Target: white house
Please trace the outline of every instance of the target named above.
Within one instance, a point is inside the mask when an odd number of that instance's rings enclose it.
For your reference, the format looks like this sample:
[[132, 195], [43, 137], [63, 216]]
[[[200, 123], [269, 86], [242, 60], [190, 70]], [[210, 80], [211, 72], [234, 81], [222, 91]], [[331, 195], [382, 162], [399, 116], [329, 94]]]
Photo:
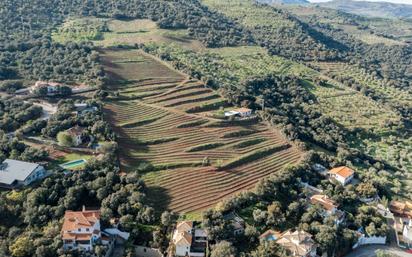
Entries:
[[206, 250], [208, 241], [207, 240], [207, 232], [201, 229], [194, 229], [193, 222], [189, 221], [183, 221], [178, 223], [175, 230], [173, 234], [172, 241], [175, 247], [175, 256], [182, 257], [204, 257]]
[[61, 232], [63, 243], [63, 247], [65, 250], [72, 249], [77, 249], [87, 251], [91, 251], [93, 248], [96, 242], [101, 240], [100, 217], [100, 210], [86, 210], [84, 207], [82, 211], [66, 211], [64, 218], [64, 221]]
[[6, 159], [0, 166], [0, 187], [7, 188], [14, 188], [19, 186], [28, 185], [33, 182], [37, 180], [42, 179], [46, 175], [46, 171], [44, 167], [38, 164], [9, 159]]
[[409, 220], [408, 224], [404, 225], [403, 232], [402, 234], [405, 242], [408, 244], [408, 247], [412, 247], [412, 219], [409, 219]]
[[340, 183], [345, 186], [346, 185], [351, 182], [354, 177], [355, 171], [345, 166], [341, 166], [341, 167], [334, 168], [329, 171], [329, 175], [334, 179]]
[[288, 256], [297, 257], [315, 257], [316, 255], [317, 246], [316, 245], [312, 238], [312, 235], [304, 231], [296, 231], [294, 232], [288, 231], [283, 233], [281, 237], [275, 242], [281, 246], [288, 252]]
[[225, 112], [225, 117], [239, 116], [242, 117], [248, 117], [252, 115], [252, 110], [248, 108], [239, 108], [229, 111]]

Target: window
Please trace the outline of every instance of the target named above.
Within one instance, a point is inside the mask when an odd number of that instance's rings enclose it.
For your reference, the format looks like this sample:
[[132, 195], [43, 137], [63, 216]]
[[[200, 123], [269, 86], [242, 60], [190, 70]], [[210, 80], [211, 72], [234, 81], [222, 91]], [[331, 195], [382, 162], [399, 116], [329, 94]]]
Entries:
[[79, 233], [81, 230], [81, 228], [78, 228]]
[[86, 231], [89, 232], [89, 228], [86, 228]]

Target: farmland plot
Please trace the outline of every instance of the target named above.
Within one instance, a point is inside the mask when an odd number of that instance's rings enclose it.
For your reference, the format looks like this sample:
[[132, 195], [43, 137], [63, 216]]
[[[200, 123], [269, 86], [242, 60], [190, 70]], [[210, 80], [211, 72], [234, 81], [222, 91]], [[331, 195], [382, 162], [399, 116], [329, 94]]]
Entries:
[[139, 170], [148, 186], [148, 196], [158, 210], [167, 209], [183, 213], [202, 210], [235, 193], [252, 188], [258, 180], [289, 165], [298, 163], [303, 155], [295, 146], [289, 143], [274, 129], [254, 119], [243, 122], [228, 122], [216, 119], [206, 115], [208, 111], [214, 111], [228, 104], [218, 93], [206, 87], [199, 81], [191, 80], [151, 57], [137, 51], [107, 51], [103, 53], [104, 63], [112, 79], [110, 87], [113, 93], [105, 107], [106, 116], [119, 136], [120, 159], [123, 171]]

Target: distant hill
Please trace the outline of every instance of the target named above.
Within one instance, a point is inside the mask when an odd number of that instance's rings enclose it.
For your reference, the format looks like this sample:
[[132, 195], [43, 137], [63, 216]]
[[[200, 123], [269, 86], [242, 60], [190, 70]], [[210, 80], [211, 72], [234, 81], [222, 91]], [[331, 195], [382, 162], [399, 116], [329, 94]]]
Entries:
[[306, 0], [256, 0], [261, 3], [274, 4], [309, 4], [310, 2]]
[[385, 2], [374, 2], [362, 1], [340, 0], [334, 0], [334, 1], [322, 3], [317, 3], [321, 6], [340, 10], [360, 15], [375, 17], [398, 18], [412, 18], [412, 5], [401, 4], [397, 4]]

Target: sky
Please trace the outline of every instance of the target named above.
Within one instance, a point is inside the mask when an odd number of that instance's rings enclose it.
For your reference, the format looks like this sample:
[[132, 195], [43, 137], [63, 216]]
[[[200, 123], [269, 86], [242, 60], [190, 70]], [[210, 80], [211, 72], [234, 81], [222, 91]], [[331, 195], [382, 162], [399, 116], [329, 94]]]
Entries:
[[[412, 6], [412, 0], [368, 0], [367, 1], [380, 2], [384, 1], [385, 2], [400, 3], [405, 4], [411, 4]], [[311, 2], [326, 2], [330, 0], [328, 0], [308, 0]]]

